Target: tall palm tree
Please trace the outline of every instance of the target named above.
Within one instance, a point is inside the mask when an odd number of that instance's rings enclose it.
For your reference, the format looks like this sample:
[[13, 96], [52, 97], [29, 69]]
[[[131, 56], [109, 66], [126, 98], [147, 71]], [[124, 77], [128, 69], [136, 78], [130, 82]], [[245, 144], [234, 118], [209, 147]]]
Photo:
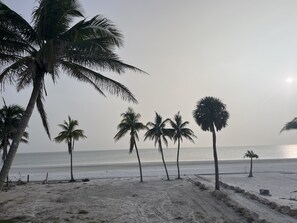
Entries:
[[[2, 162], [4, 163], [7, 157], [8, 150], [11, 145], [11, 141], [16, 133], [20, 122], [24, 113], [24, 109], [21, 106], [17, 105], [11, 105], [7, 106], [3, 98], [4, 105], [0, 110], [0, 152], [2, 149]], [[28, 143], [28, 133], [25, 131], [21, 140], [21, 142]], [[7, 186], [9, 182], [9, 177], [7, 173]]]
[[165, 170], [167, 178], [167, 180], [170, 180], [166, 165], [164, 157], [162, 145], [162, 141], [164, 142], [167, 147], [168, 145], [168, 141], [165, 136], [169, 136], [171, 139], [171, 133], [172, 133], [170, 129], [165, 128], [166, 123], [170, 121], [170, 119], [166, 119], [163, 121], [161, 116], [156, 112], [155, 115], [155, 122], [149, 122], [147, 123], [147, 127], [150, 127], [143, 137], [145, 137], [144, 140], [149, 139], [154, 141], [155, 148], [158, 145], [159, 152], [161, 153], [162, 160]]
[[192, 137], [196, 137], [191, 129], [185, 127], [190, 123], [187, 121], [183, 122], [179, 111], [174, 117], [174, 121], [170, 120], [170, 122], [172, 129], [172, 138], [174, 141], [174, 143], [178, 142], [177, 155], [177, 163], [178, 175], [178, 179], [180, 179], [179, 157], [180, 149], [180, 144], [183, 140], [183, 138], [187, 139], [193, 143], [194, 143], [194, 141]]
[[28, 87], [32, 86], [33, 88], [29, 101], [8, 155], [5, 163], [0, 173], [0, 190], [3, 186], [4, 182], [12, 163], [20, 141], [36, 104], [38, 110], [41, 116], [43, 124], [49, 137], [50, 137], [46, 114], [44, 108], [43, 101], [46, 94], [45, 85], [45, 77], [49, 76], [55, 83], [61, 75], [67, 75], [73, 78], [91, 85], [100, 93], [104, 96], [104, 91], [119, 96], [123, 99], [133, 102], [137, 102], [132, 93], [123, 85], [102, 74], [101, 71], [112, 71], [120, 74], [125, 72], [126, 70], [141, 71], [135, 67], [122, 62], [114, 50], [123, 45], [123, 37], [119, 30], [113, 25], [111, 21], [98, 14], [90, 19], [86, 19], [83, 14], [78, 0], [38, 0], [38, 6], [32, 11], [32, 23], [27, 22], [24, 18], [0, 1], [0, 63], [6, 66], [0, 73], [0, 83], [2, 88], [7, 84], [15, 84], [18, 91]]
[[220, 190], [219, 179], [219, 174], [218, 159], [216, 145], [216, 131], [220, 131], [223, 128], [227, 126], [227, 122], [229, 118], [229, 114], [227, 110], [226, 109], [226, 105], [221, 102], [220, 99], [212, 97], [205, 97], [198, 101], [197, 104], [196, 108], [193, 112], [193, 116], [196, 122], [201, 128], [204, 131], [208, 131], [212, 132], [213, 144], [213, 152], [215, 168], [215, 188], [216, 190]]
[[133, 109], [129, 107], [127, 111], [126, 112], [121, 114], [123, 118], [119, 125], [117, 126], [118, 132], [114, 138], [116, 142], [128, 133], [126, 132], [130, 132], [130, 144], [129, 153], [133, 153], [133, 149], [135, 146], [136, 153], [137, 155], [140, 172], [140, 182], [143, 182], [142, 170], [140, 158], [137, 146], [136, 141], [139, 141], [138, 133], [141, 129], [142, 130], [146, 129], [146, 127], [143, 123], [139, 122], [139, 120], [141, 116], [139, 113], [135, 113]]
[[253, 177], [253, 170], [252, 172], [253, 166], [253, 158], [259, 158], [259, 156], [252, 151], [254, 150], [247, 150], [247, 151], [244, 156], [244, 158], [250, 158], [250, 172], [248, 177]]
[[85, 134], [84, 136], [84, 131], [80, 129], [76, 129], [76, 128], [78, 125], [78, 121], [76, 120], [71, 119], [70, 115], [69, 117], [68, 115], [68, 122], [64, 120], [64, 122], [65, 123], [57, 125], [59, 126], [64, 130], [60, 132], [58, 136], [53, 139], [58, 143], [64, 142], [67, 143], [68, 147], [68, 151], [70, 155], [70, 166], [71, 178], [70, 182], [74, 182], [75, 181], [73, 175], [73, 160], [72, 155], [74, 148], [74, 142], [77, 141], [82, 138], [86, 138]]

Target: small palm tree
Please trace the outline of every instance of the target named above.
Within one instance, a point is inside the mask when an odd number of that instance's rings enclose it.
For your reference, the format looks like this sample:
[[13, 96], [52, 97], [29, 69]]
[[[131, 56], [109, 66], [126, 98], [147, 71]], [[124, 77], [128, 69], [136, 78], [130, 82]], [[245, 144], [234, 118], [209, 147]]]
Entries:
[[212, 97], [206, 97], [198, 101], [196, 108], [193, 112], [193, 116], [196, 122], [201, 128], [204, 131], [209, 131], [212, 133], [213, 141], [213, 152], [215, 168], [215, 188], [216, 190], [220, 190], [219, 179], [219, 174], [218, 159], [216, 145], [216, 131], [220, 131], [223, 128], [227, 126], [227, 121], [229, 118], [229, 114], [227, 110], [226, 109], [226, 105], [221, 102], [220, 99]]
[[140, 172], [140, 182], [143, 182], [142, 170], [140, 158], [138, 150], [136, 143], [136, 141], [139, 141], [138, 133], [141, 129], [142, 130], [146, 129], [146, 127], [143, 123], [139, 122], [139, 120], [141, 116], [139, 113], [136, 114], [133, 109], [129, 107], [127, 111], [126, 112], [121, 114], [123, 118], [119, 125], [117, 126], [118, 132], [114, 137], [115, 141], [117, 141], [127, 134], [126, 133], [130, 131], [130, 146], [129, 153], [133, 153], [133, 149], [135, 146], [136, 153], [137, 155]]
[[162, 141], [164, 142], [166, 146], [168, 146], [168, 142], [166, 138], [166, 136], [167, 136], [171, 137], [171, 133], [170, 129], [165, 128], [166, 123], [170, 121], [170, 119], [167, 119], [163, 121], [161, 116], [156, 112], [155, 120], [154, 124], [153, 122], [149, 122], [147, 123], [147, 127], [152, 127], [145, 133], [144, 138], [145, 136], [144, 140], [149, 139], [154, 141], [155, 148], [158, 144], [159, 153], [160, 152], [162, 157], [162, 161], [164, 166], [167, 178], [167, 180], [170, 180], [167, 169], [164, 157], [162, 145]]
[[84, 136], [84, 131], [80, 129], [76, 129], [76, 128], [78, 125], [78, 121], [76, 120], [71, 119], [70, 115], [69, 117], [68, 115], [68, 122], [64, 120], [64, 122], [65, 123], [57, 125], [59, 126], [64, 130], [60, 132], [58, 136], [53, 139], [58, 143], [64, 142], [67, 143], [68, 147], [68, 151], [70, 155], [70, 164], [71, 178], [70, 182], [74, 182], [75, 181], [73, 175], [73, 162], [72, 155], [74, 148], [74, 142], [79, 140], [81, 138], [86, 138], [85, 134]]
[[[4, 99], [3, 98], [4, 105], [2, 109], [0, 109], [0, 152], [2, 149], [2, 162], [4, 163], [7, 157], [9, 147], [11, 146], [11, 142], [17, 131], [17, 129], [24, 113], [24, 109], [21, 106], [17, 105], [11, 105], [7, 106]], [[28, 133], [25, 131], [21, 140], [21, 142], [26, 143], [28, 143]], [[7, 187], [9, 182], [9, 177], [7, 174]]]
[[247, 151], [244, 156], [244, 158], [250, 158], [250, 172], [248, 177], [253, 177], [253, 170], [252, 172], [253, 164], [253, 158], [259, 158], [259, 156], [252, 151], [254, 150], [247, 150]]
[[192, 138], [192, 137], [196, 137], [191, 129], [184, 127], [190, 123], [188, 121], [182, 122], [182, 118], [180, 114], [180, 112], [178, 112], [174, 117], [174, 121], [170, 120], [170, 123], [172, 128], [172, 132], [171, 134], [174, 141], [174, 143], [178, 142], [177, 155], [177, 163], [178, 175], [178, 179], [180, 179], [179, 157], [180, 149], [180, 144], [183, 140], [183, 138], [187, 139], [192, 142], [194, 143], [194, 141]]

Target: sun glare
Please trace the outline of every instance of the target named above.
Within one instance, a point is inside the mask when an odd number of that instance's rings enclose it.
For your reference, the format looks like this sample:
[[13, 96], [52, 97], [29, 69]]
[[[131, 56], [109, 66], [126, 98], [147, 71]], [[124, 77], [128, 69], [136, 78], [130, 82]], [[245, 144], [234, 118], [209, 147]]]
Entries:
[[292, 77], [288, 77], [286, 80], [287, 83], [292, 83], [293, 82], [293, 78]]

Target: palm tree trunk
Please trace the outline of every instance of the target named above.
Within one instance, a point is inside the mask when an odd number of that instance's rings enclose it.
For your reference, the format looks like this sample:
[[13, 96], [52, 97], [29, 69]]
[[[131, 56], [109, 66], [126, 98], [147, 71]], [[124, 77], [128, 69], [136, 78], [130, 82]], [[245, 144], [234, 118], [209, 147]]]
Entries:
[[34, 83], [33, 90], [30, 97], [28, 104], [21, 121], [19, 127], [10, 147], [9, 153], [8, 154], [2, 167], [0, 174], [0, 191], [2, 190], [5, 183], [5, 180], [7, 177], [13, 161], [17, 151], [18, 147], [26, 128], [28, 125], [30, 118], [32, 114], [42, 85], [42, 81], [44, 76], [44, 73], [42, 73], [38, 75], [37, 74]]
[[[3, 162], [6, 160], [7, 156], [7, 149], [8, 145], [7, 144], [7, 140], [6, 138], [4, 143], [3, 150]], [[6, 178], [6, 186], [8, 189], [9, 185], [9, 171]]]
[[[3, 164], [6, 159], [7, 155], [7, 150], [8, 144], [7, 140], [8, 141], [6, 137], [4, 137], [4, 142], [3, 149], [2, 160]], [[9, 174], [7, 174], [6, 181], [6, 186], [8, 189], [9, 183]]]
[[162, 147], [161, 141], [159, 139], [159, 146], [162, 158], [163, 163], [165, 170], [168, 182], [170, 180], [167, 169], [164, 157]]
[[143, 182], [142, 169], [140, 158], [137, 146], [135, 142], [134, 143], [135, 147], [138, 160], [139, 167], [140, 171], [140, 182]]
[[74, 145], [74, 141], [72, 138], [73, 142], [71, 143], [70, 141], [70, 150], [69, 148], [70, 154], [70, 159], [71, 167], [70, 165], [71, 173], [71, 178], [70, 182], [75, 182], [75, 180], [73, 174], [73, 155]]
[[180, 146], [180, 139], [178, 139], [178, 144], [177, 157], [177, 163], [178, 175], [178, 179], [181, 179], [180, 176], [179, 160], [179, 156]]
[[70, 163], [71, 165], [70, 166], [71, 178], [70, 182], [74, 182], [75, 181], [73, 175], [73, 161], [72, 150], [70, 153]]
[[213, 141], [213, 154], [214, 158], [215, 172], [215, 190], [220, 190], [219, 177], [219, 173], [218, 160], [216, 146], [216, 137], [215, 128], [213, 124], [211, 131], [212, 131]]
[[252, 159], [251, 157], [250, 168], [250, 172], [248, 177], [253, 177], [252, 169], [253, 167]]

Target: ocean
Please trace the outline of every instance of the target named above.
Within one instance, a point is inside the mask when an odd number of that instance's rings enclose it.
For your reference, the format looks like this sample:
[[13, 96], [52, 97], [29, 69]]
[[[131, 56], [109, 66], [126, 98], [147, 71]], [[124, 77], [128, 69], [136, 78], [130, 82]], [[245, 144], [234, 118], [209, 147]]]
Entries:
[[[86, 151], [74, 151], [73, 158], [74, 171], [77, 178], [82, 178], [87, 177], [91, 178], [104, 177], [114, 177], [126, 175], [130, 176], [138, 175], [137, 157], [135, 151], [131, 154], [128, 153], [128, 149], [122, 149], [118, 150], [108, 150]], [[67, 178], [69, 174], [69, 167], [70, 157], [67, 152], [46, 152], [41, 153], [19, 153], [17, 154], [10, 172], [12, 180], [23, 179], [24, 181], [29, 174], [31, 180], [41, 180], [45, 178], [46, 173], [49, 173], [49, 179], [61, 180]], [[247, 150], [252, 150], [259, 155], [259, 160], [272, 159], [286, 159], [297, 158], [297, 145], [279, 145], [275, 146], [217, 146], [219, 160], [223, 161], [230, 160], [243, 160], [244, 155]], [[184, 148], [182, 147], [180, 151], [180, 162], [192, 164], [199, 161], [210, 162], [213, 160], [212, 147], [198, 147]], [[149, 166], [150, 172], [159, 170], [158, 166], [162, 165], [161, 160], [161, 156], [157, 148], [147, 149], [143, 149], [139, 148], [140, 157], [144, 167]], [[176, 161], [177, 148], [165, 148], [163, 149], [166, 162], [173, 165]]]

